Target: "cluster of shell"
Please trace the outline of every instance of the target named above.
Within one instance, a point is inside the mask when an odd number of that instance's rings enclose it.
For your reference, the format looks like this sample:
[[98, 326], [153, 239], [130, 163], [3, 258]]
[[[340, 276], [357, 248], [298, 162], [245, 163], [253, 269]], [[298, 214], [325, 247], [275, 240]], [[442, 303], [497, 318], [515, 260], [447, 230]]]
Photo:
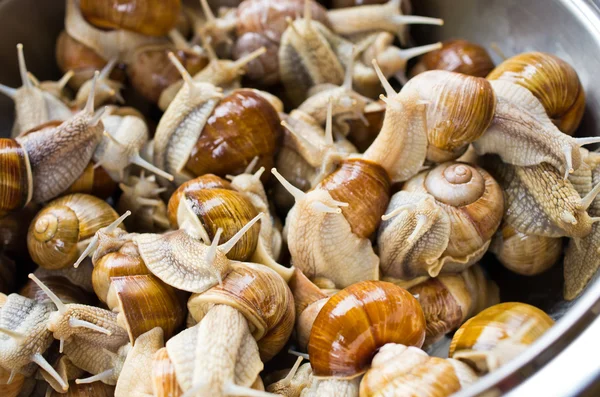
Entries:
[[[401, 50], [409, 43], [408, 24], [443, 24], [439, 19], [411, 15], [407, 1], [335, 1], [329, 10], [312, 0], [243, 0], [213, 13], [206, 0], [190, 8], [175, 0], [144, 0], [123, 8], [116, 1], [66, 0], [65, 30], [57, 40], [57, 63], [66, 75], [58, 81], [40, 81], [27, 71], [23, 46], [17, 46], [21, 88], [0, 87], [15, 103], [14, 137], [0, 140], [0, 292], [0, 319], [0, 396], [54, 395], [123, 396], [372, 396], [448, 396], [516, 357], [554, 324], [543, 311], [523, 303], [500, 303], [498, 288], [477, 262], [490, 250], [506, 268], [523, 275], [537, 275], [555, 264], [563, 252], [563, 238], [569, 239], [564, 262], [566, 300], [578, 297], [600, 265], [600, 200], [600, 156], [580, 147], [600, 138], [573, 138], [584, 111], [585, 94], [574, 68], [554, 55], [536, 52], [515, 55], [495, 67], [485, 48], [462, 39]], [[454, 330], [448, 359], [431, 357], [423, 350]], [[267, 361], [292, 364], [288, 351], [300, 356], [291, 369], [261, 374]], [[119, 106], [128, 98], [155, 108], [150, 112]], [[407, 61], [419, 55], [421, 60], [407, 73]], [[399, 93], [390, 85], [389, 77], [403, 84]]]

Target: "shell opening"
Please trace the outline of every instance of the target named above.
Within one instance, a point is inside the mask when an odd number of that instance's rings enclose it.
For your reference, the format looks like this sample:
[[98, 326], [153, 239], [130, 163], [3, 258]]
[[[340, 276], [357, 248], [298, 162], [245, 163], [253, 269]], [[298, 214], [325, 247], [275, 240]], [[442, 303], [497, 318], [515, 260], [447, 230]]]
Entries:
[[293, 185], [288, 181], [278, 172], [276, 168], [271, 168], [271, 172], [278, 180], [287, 191], [294, 197], [295, 201], [302, 200], [307, 194]]
[[19, 69], [22, 81], [23, 87], [27, 88], [28, 89], [33, 88], [33, 85], [30, 79], [29, 79], [23, 51], [23, 44], [19, 43], [17, 46], [18, 57]]
[[107, 380], [113, 377], [114, 375], [115, 370], [113, 369], [108, 369], [98, 374], [85, 378], [76, 379], [75, 382], [77, 384], [87, 384], [92, 383], [98, 381], [102, 381]]
[[219, 246], [219, 250], [226, 255], [239, 241], [248, 230], [259, 220], [264, 218], [265, 214], [261, 212], [251, 220], [234, 235], [230, 240], [223, 244]]
[[52, 378], [56, 380], [59, 385], [65, 390], [69, 387], [64, 380], [60, 376], [56, 371], [40, 353], [36, 353], [32, 356], [31, 361], [34, 362], [48, 373]]
[[56, 306], [60, 314], [64, 314], [67, 310], [66, 306], [55, 293], [51, 290], [40, 280], [31, 272], [28, 276], [31, 280], [35, 282], [38, 286], [48, 297]]

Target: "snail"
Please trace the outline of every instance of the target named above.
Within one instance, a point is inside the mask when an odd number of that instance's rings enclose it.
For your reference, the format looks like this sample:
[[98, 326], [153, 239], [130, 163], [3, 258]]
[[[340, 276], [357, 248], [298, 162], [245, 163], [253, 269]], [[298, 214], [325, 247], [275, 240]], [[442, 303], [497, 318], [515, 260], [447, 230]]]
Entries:
[[527, 52], [509, 58], [496, 67], [488, 76], [488, 80], [497, 80], [511, 82], [528, 89], [541, 103], [552, 122], [563, 132], [571, 136], [580, 124], [585, 108], [585, 92], [576, 72], [572, 66], [563, 60], [553, 55], [539, 52]]
[[120, 61], [126, 64], [131, 63], [135, 50], [145, 45], [156, 44], [164, 42], [163, 38], [146, 35], [122, 29], [105, 30], [94, 26], [88, 22], [82, 13], [78, 0], [67, 0], [66, 6], [65, 27], [66, 32], [74, 39], [89, 48], [102, 58], [106, 60], [116, 58]]
[[295, 313], [292, 293], [283, 279], [274, 271], [263, 266], [249, 263], [237, 263], [232, 265], [232, 270], [223, 281], [222, 285], [218, 285], [202, 293], [193, 294], [188, 301], [189, 313], [197, 322], [201, 322], [206, 313], [216, 304], [228, 305], [241, 312], [252, 326], [252, 333], [257, 342], [262, 362], [268, 361], [278, 353], [286, 343], [292, 333], [295, 317]]
[[87, 344], [92, 344], [100, 349], [104, 348], [110, 351], [115, 350], [127, 343], [128, 339], [127, 331], [117, 324], [117, 313], [93, 306], [72, 303], [64, 304], [58, 296], [38, 279], [35, 275], [30, 273], [29, 278], [35, 282], [47, 295], [58, 310], [51, 312], [45, 325], [55, 338], [61, 342], [59, 352], [62, 352], [65, 345], [74, 339]]
[[77, 109], [82, 108], [90, 95], [92, 84], [95, 84], [94, 98], [96, 106], [100, 106], [107, 103], [112, 102], [124, 103], [124, 100], [120, 93], [124, 86], [119, 82], [110, 79], [110, 76], [117, 63], [117, 58], [113, 58], [103, 67], [95, 81], [91, 79], [83, 83], [77, 92], [75, 98], [70, 105]]
[[480, 139], [492, 121], [496, 107], [496, 96], [491, 84], [486, 79], [440, 70], [423, 72], [414, 77], [404, 86], [403, 90], [413, 89], [417, 91], [421, 100], [429, 101], [427, 108], [427, 136], [429, 145], [427, 151], [428, 160], [438, 163], [455, 159], [464, 153], [469, 144]]
[[266, 389], [268, 392], [289, 397], [300, 397], [301, 392], [311, 383], [312, 377], [312, 370], [309, 363], [301, 365], [304, 357], [299, 356], [294, 364], [292, 368], [277, 371], [268, 375], [265, 379], [265, 383], [269, 384]]
[[124, 29], [145, 35], [152, 36], [163, 36], [175, 27], [180, 12], [181, 4], [181, 0], [171, 0], [167, 1], [153, 0], [137, 1], [125, 7], [118, 1], [81, 0], [80, 3], [81, 12], [87, 21], [100, 28], [107, 29]]
[[12, 99], [15, 103], [15, 120], [12, 132], [12, 137], [17, 137], [30, 130], [40, 125], [52, 120], [59, 120], [63, 121], [72, 118], [71, 110], [58, 98], [48, 92], [44, 91], [39, 87], [35, 86], [29, 77], [23, 52], [23, 44], [18, 44], [17, 46], [19, 69], [22, 81], [22, 87], [15, 89], [4, 85], [0, 85], [0, 92]]
[[134, 61], [128, 66], [127, 73], [129, 78], [134, 89], [150, 102], [157, 104], [163, 91], [173, 84], [181, 80], [180, 74], [170, 61], [168, 57], [169, 52], [173, 52], [178, 59], [191, 75], [195, 75], [208, 65], [208, 59], [204, 54], [200, 54], [192, 48], [184, 41], [174, 41], [173, 45], [152, 45], [138, 48], [134, 54]]
[[463, 163], [448, 162], [421, 173], [406, 182], [402, 190], [393, 195], [378, 232], [378, 241], [382, 275], [397, 279], [408, 280], [415, 277], [427, 275], [433, 277], [443, 274], [460, 272], [479, 260], [487, 250], [493, 236], [500, 224], [504, 209], [504, 202], [501, 188], [491, 175], [482, 168]]
[[397, 397], [412, 396], [418, 394], [424, 395], [449, 396], [476, 382], [478, 378], [474, 371], [465, 364], [457, 360], [431, 357], [421, 350], [415, 347], [398, 344], [387, 344], [382, 347], [372, 360], [372, 366], [363, 377], [360, 384], [360, 397], [379, 397], [393, 395]]
[[117, 188], [117, 184], [110, 176], [105, 169], [101, 166], [96, 167], [94, 162], [92, 160], [85, 168], [77, 180], [74, 181], [64, 193], [83, 193], [92, 195], [102, 199], [105, 199], [113, 195]]
[[[240, 173], [255, 156], [260, 156], [260, 164], [271, 165], [280, 129], [278, 115], [268, 101], [252, 91], [240, 90], [224, 97], [213, 84], [194, 81], [174, 56], [170, 56], [172, 62], [176, 65], [186, 82], [161, 119], [154, 140], [154, 165], [174, 175], [179, 183], [192, 177], [212, 173], [219, 175]], [[229, 150], [222, 150], [225, 146]]]
[[367, 371], [377, 350], [388, 343], [395, 343], [420, 347], [425, 339], [425, 318], [418, 302], [409, 292], [390, 283], [379, 281], [364, 281], [352, 285], [332, 296], [323, 307], [316, 318], [309, 338], [308, 351], [314, 376], [319, 377], [355, 378]]
[[11, 376], [11, 371], [8, 371], [0, 367], [0, 392], [3, 396], [8, 397], [17, 397], [20, 393], [22, 389], [25, 382], [25, 376], [21, 374], [17, 373]]
[[99, 229], [109, 225], [118, 218], [118, 214], [104, 201], [93, 196], [82, 194], [73, 194], [62, 197], [51, 202], [38, 213], [30, 225], [27, 237], [27, 241], [29, 252], [34, 262], [43, 267], [51, 269], [59, 269], [72, 265], [80, 255], [80, 247], [86, 244], [88, 239], [92, 238]]
[[190, 396], [212, 395], [217, 397], [232, 395], [257, 396], [272, 396], [271, 394], [251, 389], [264, 366], [260, 359], [257, 345], [250, 332], [248, 322], [241, 312], [227, 305], [218, 304], [213, 306], [198, 324], [181, 332], [169, 340], [166, 344], [166, 349], [170, 360], [175, 371], [177, 383], [183, 392]]
[[[39, 270], [44, 268], [38, 268], [34, 274], [47, 286], [53, 290], [63, 303], [72, 303], [85, 304], [89, 305], [95, 303], [94, 295], [81, 286], [75, 283], [76, 280], [70, 279], [65, 275], [60, 272]], [[53, 303], [42, 289], [32, 280], [28, 279], [24, 286], [20, 289], [19, 294], [27, 298], [32, 299], [41, 304], [51, 304]], [[81, 267], [81, 273], [86, 272], [89, 278], [90, 273]]]
[[[600, 230], [597, 223], [593, 223], [590, 234], [581, 239], [571, 239], [565, 252], [564, 263], [564, 288], [563, 295], [566, 300], [572, 300], [579, 296], [587, 285], [593, 278], [600, 264], [598, 260], [598, 250], [600, 250]], [[600, 216], [600, 201], [596, 196], [589, 207], [588, 212], [591, 216], [596, 217]], [[598, 164], [594, 164], [590, 166], [592, 179], [589, 184], [600, 184], [600, 178]]]
[[[304, 13], [304, 0], [287, 0], [275, 2], [264, 0], [250, 0], [242, 2], [237, 9], [237, 21], [236, 32], [237, 38], [232, 49], [234, 58], [239, 59], [262, 47], [266, 48], [267, 52], [248, 64], [247, 78], [262, 85], [273, 85], [279, 82], [279, 62], [278, 53], [281, 37], [288, 26], [286, 18], [293, 18]], [[330, 28], [326, 10], [315, 1], [311, 1], [310, 5], [313, 19]]]
[[377, 4], [372, 4], [329, 10], [327, 16], [333, 28], [333, 31], [341, 35], [349, 35], [374, 31], [386, 31], [397, 34], [402, 43], [406, 44], [406, 38], [405, 25], [412, 24], [443, 25], [443, 20], [436, 18], [408, 15], [403, 15], [401, 6], [402, 0], [391, 0], [386, 3], [381, 5]]
[[364, 152], [373, 142], [381, 130], [383, 125], [386, 107], [383, 101], [380, 100], [369, 104], [364, 108], [364, 116], [368, 123], [366, 126], [362, 120], [352, 120], [349, 122], [350, 130], [347, 138], [358, 150], [358, 152]]
[[91, 159], [94, 150], [100, 139], [104, 127], [101, 121], [102, 111], [94, 113], [94, 89], [92, 88], [86, 107], [81, 111], [68, 120], [56, 127], [44, 129], [14, 139], [0, 139], [1, 154], [0, 158], [1, 170], [6, 171], [4, 179], [0, 183], [0, 214], [23, 207], [32, 200], [37, 203], [48, 201], [66, 190], [81, 174]]
[[[42, 378], [47, 388], [47, 393], [51, 393], [52, 391], [63, 394], [68, 392], [75, 380], [83, 375], [84, 371], [73, 364], [67, 356], [59, 354], [53, 361], [53, 367], [67, 386], [68, 389], [63, 388], [49, 373], [42, 369], [39, 370], [38, 378]], [[53, 359], [53, 355], [50, 355], [50, 359]]]
[[164, 192], [167, 188], [161, 188], [156, 182], [156, 177], [153, 175], [146, 177], [143, 172], [140, 176], [128, 176], [127, 184], [123, 183], [118, 185], [123, 192], [117, 204], [117, 209], [121, 214], [131, 209], [132, 215], [125, 220], [125, 225], [131, 229], [141, 232], [147, 232], [164, 231], [169, 228], [169, 221], [167, 217], [167, 208], [165, 204], [161, 199], [159, 195]]
[[449, 357], [462, 361], [470, 366], [479, 374], [490, 372], [505, 364], [517, 356], [542, 335], [555, 323], [546, 313], [535, 307], [522, 303], [507, 302], [495, 305], [483, 311], [463, 324], [455, 334], [449, 348]]
[[453, 72], [462, 73], [471, 76], [485, 78], [494, 68], [494, 64], [487, 50], [478, 44], [461, 39], [445, 40], [441, 48], [435, 51], [430, 52], [422, 56], [419, 61], [413, 68], [411, 72], [414, 75], [430, 70], [445, 70]]
[[[194, 21], [194, 25], [193, 29], [195, 34], [195, 38], [200, 37], [204, 41], [209, 41], [219, 55], [226, 58], [231, 58], [231, 54], [233, 42], [232, 35], [237, 23], [235, 9], [225, 9], [221, 11], [219, 5], [214, 4], [212, 9], [207, 0], [200, 0], [201, 14], [193, 13], [191, 14]], [[218, 18], [213, 12], [213, 8], [220, 11]]]
[[[90, 48], [79, 42], [70, 36], [66, 31], [62, 31], [59, 35], [56, 42], [56, 59], [59, 69], [66, 74], [72, 71], [73, 75], [68, 82], [69, 87], [76, 91], [87, 81], [93, 77], [95, 71], [104, 68], [107, 63], [105, 59], [101, 57]], [[119, 65], [119, 68], [114, 68], [110, 76], [111, 79], [123, 82], [125, 76], [120, 67], [123, 65]]]
[[58, 391], [54, 390], [49, 393], [49, 397], [114, 397], [114, 386], [107, 385], [103, 383], [99, 382], [88, 384], [78, 384], [74, 382], [69, 382], [68, 387], [68, 391], [65, 393], [59, 393]]
[[[234, 61], [218, 58], [212, 46], [208, 41], [204, 41], [204, 48], [209, 60], [208, 64], [202, 69], [193, 75], [193, 80], [199, 82], [210, 83], [227, 91], [235, 89], [241, 88], [240, 80], [245, 70], [247, 64], [264, 53], [265, 49], [261, 47], [246, 56]], [[179, 74], [179, 78], [174, 82], [163, 90], [158, 101], [158, 107], [165, 112], [185, 83], [181, 78], [181, 74]]]
[[10, 372], [9, 379], [16, 380], [18, 374], [29, 376], [33, 375], [36, 365], [44, 369], [56, 379], [63, 388], [67, 386], [43, 355], [53, 341], [51, 332], [47, 329], [46, 324], [52, 311], [51, 305], [40, 304], [33, 300], [16, 294], [5, 295], [0, 293], [3, 302], [0, 309], [0, 367]]
[[474, 265], [458, 274], [441, 275], [436, 278], [429, 279], [408, 289], [413, 295], [417, 296], [426, 320], [426, 338], [423, 346], [430, 346], [449, 332], [455, 330], [465, 321], [482, 310], [499, 302], [499, 292], [498, 287], [492, 280], [487, 280], [480, 266]]
[[104, 137], [96, 149], [93, 157], [96, 167], [102, 166], [114, 181], [124, 181], [129, 165], [137, 165], [157, 175], [170, 181], [173, 181], [173, 176], [165, 172], [144, 159], [140, 154], [140, 151], [147, 142], [149, 133], [148, 128], [144, 120], [136, 114], [128, 114], [128, 109], [122, 107], [118, 113], [104, 116], [102, 120], [105, 127]]
[[503, 188], [506, 205], [505, 220], [516, 230], [522, 233], [555, 238], [565, 236], [576, 238], [583, 238], [591, 232], [593, 223], [599, 221], [599, 217], [591, 217], [587, 211], [600, 191], [600, 183], [595, 186], [585, 197], [581, 198], [569, 181], [564, 179], [556, 168], [547, 163], [524, 167], [501, 163], [496, 159], [491, 159], [487, 164]]
[[[94, 267], [90, 259], [86, 258], [77, 268], [73, 267], [68, 267], [60, 269], [46, 269], [40, 266], [33, 272], [40, 280], [45, 281], [49, 279], [54, 279], [56, 283], [59, 283], [68, 289], [75, 286], [75, 291], [68, 294], [78, 298], [69, 301], [65, 294], [64, 298], [70, 303], [82, 303], [96, 301], [91, 297], [94, 292], [92, 281], [92, 275]], [[48, 298], [33, 281], [29, 280], [20, 292], [25, 295], [24, 289], [29, 287], [30, 292], [32, 298], [40, 301], [49, 302]], [[57, 290], [57, 296], [63, 298], [60, 286]]]
[[174, 365], [169, 357], [168, 352], [166, 348], [160, 348], [154, 355], [152, 359], [152, 388], [155, 397], [180, 397], [183, 393], [177, 382]]
[[494, 253], [503, 266], [512, 271], [518, 274], [530, 276], [536, 275], [544, 272], [557, 263], [562, 253], [563, 242], [561, 238], [557, 237], [549, 237], [523, 233], [516, 230], [508, 223], [504, 222], [500, 227], [490, 246], [490, 252]]
[[[544, 163], [552, 165], [567, 179], [569, 174], [580, 168], [583, 162], [580, 146], [600, 142], [600, 137], [573, 138], [561, 132], [553, 123], [542, 104], [531, 91], [521, 85], [503, 80], [493, 80], [489, 82], [494, 90], [497, 100], [496, 110], [492, 122], [486, 132], [472, 143], [478, 155], [482, 155], [487, 153], [499, 155], [503, 162], [519, 166], [532, 166]], [[547, 84], [553, 84], [551, 79]]]
[[49, 93], [50, 94], [64, 103], [67, 104], [70, 102], [70, 96], [65, 93], [65, 89], [67, 85], [75, 73], [71, 70], [68, 70], [59, 80], [55, 81], [51, 80], [47, 81], [39, 81], [33, 74], [29, 72], [27, 73], [31, 82], [37, 87], [45, 93]]

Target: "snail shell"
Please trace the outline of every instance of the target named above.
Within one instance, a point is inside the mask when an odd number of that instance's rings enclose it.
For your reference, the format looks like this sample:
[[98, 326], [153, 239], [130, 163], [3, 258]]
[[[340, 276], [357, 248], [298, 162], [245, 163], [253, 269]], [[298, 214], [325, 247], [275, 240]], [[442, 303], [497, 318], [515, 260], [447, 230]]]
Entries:
[[201, 322], [206, 313], [216, 304], [223, 304], [228, 305], [240, 311], [246, 318], [251, 326], [252, 334], [257, 341], [262, 361], [268, 361], [278, 353], [286, 343], [292, 333], [295, 317], [295, 313], [292, 293], [283, 279], [274, 271], [264, 266], [247, 263], [237, 263], [232, 266], [232, 270], [224, 280], [222, 285], [216, 286], [201, 294], [193, 294], [188, 302], [188, 309], [196, 321]]
[[181, 0], [152, 0], [136, 1], [125, 6], [121, 1], [114, 0], [110, 1], [86, 0], [81, 0], [80, 5], [81, 11], [86, 20], [98, 27], [106, 29], [124, 29], [150, 36], [165, 36], [170, 30], [174, 28], [178, 20], [181, 6]]
[[160, 348], [154, 355], [152, 362], [152, 381], [154, 396], [157, 397], [180, 397], [183, 393], [177, 382], [177, 379], [174, 366], [169, 356], [166, 348]]
[[409, 291], [418, 298], [426, 319], [426, 333], [425, 346], [430, 346], [449, 332], [458, 328], [464, 321], [488, 307], [499, 302], [499, 291], [497, 285], [492, 281], [486, 279], [480, 266], [475, 265], [459, 274], [440, 275], [436, 278], [430, 279], [410, 288]]
[[474, 383], [478, 380], [478, 376], [467, 365], [456, 360], [431, 357], [421, 350], [411, 346], [408, 347], [400, 344], [387, 344], [382, 347], [373, 359], [372, 366], [362, 379], [360, 385], [360, 397], [381, 397], [391, 395], [398, 397], [421, 395], [449, 396]]
[[[172, 227], [182, 226], [177, 223], [177, 212], [182, 198], [188, 200], [207, 234], [212, 241], [219, 228], [224, 229], [221, 235], [222, 241], [227, 241], [232, 237], [259, 213], [250, 200], [243, 194], [235, 190], [228, 181], [211, 174], [207, 174], [184, 183], [172, 195], [168, 205], [168, 214]], [[260, 231], [260, 225], [255, 225], [227, 255], [231, 259], [243, 261], [249, 259], [256, 249]]]
[[540, 52], [527, 52], [509, 58], [496, 67], [488, 76], [488, 80], [500, 80], [515, 83], [526, 88], [540, 101], [548, 115], [556, 126], [563, 132], [571, 136], [580, 124], [585, 108], [585, 92], [576, 72], [572, 66], [563, 60], [553, 55]]
[[92, 237], [100, 229], [107, 226], [118, 218], [118, 214], [104, 201], [93, 196], [82, 194], [73, 194], [52, 201], [37, 214], [30, 226], [27, 238], [28, 248], [32, 259], [41, 266], [51, 269], [59, 269], [73, 264], [80, 254], [78, 244]]
[[[40, 279], [59, 297], [61, 301], [67, 304], [71, 303], [92, 304], [95, 302], [94, 296], [66, 278], [59, 275], [53, 275], [46, 273], [38, 272]], [[19, 292], [20, 295], [32, 299], [41, 304], [45, 304], [52, 303], [44, 291], [40, 289], [38, 285], [29, 279]]]
[[[17, 397], [20, 393], [23, 388], [25, 381], [25, 376], [19, 373], [11, 375], [11, 371], [8, 371], [0, 367], [0, 392], [2, 396], [9, 397]], [[9, 383], [9, 379], [11, 380]]]
[[2, 199], [0, 202], [0, 216], [4, 216], [8, 212], [15, 209], [22, 208], [31, 201], [33, 192], [32, 172], [28, 157], [22, 146], [17, 141], [10, 139], [0, 139], [0, 167], [2, 170], [0, 177], [0, 196]]
[[[434, 277], [441, 273], [455, 273], [463, 270], [479, 260], [487, 250], [493, 236], [501, 222], [504, 208], [502, 192], [497, 182], [482, 168], [462, 163], [449, 162], [440, 165], [429, 171], [424, 171], [407, 182], [402, 191], [393, 196], [386, 217], [392, 216], [392, 219], [382, 223], [379, 232], [379, 241], [382, 271], [389, 276], [406, 280], [419, 276], [428, 275]], [[435, 200], [427, 199], [427, 194]]]
[[453, 337], [449, 351], [449, 357], [462, 361], [472, 367], [479, 374], [490, 372], [500, 367], [515, 357], [546, 332], [555, 323], [548, 315], [539, 309], [528, 304], [509, 302], [495, 305], [483, 311], [462, 325]]
[[332, 296], [319, 313], [312, 328], [308, 346], [308, 350], [314, 375], [320, 377], [339, 377], [354, 378], [366, 372], [377, 349], [388, 343], [398, 343], [420, 347], [425, 339], [425, 318], [418, 302], [409, 292], [390, 283], [378, 281], [363, 281], [345, 289]]
[[127, 330], [132, 345], [139, 336], [157, 327], [162, 328], [166, 339], [170, 338], [184, 321], [184, 308], [180, 302], [175, 289], [164, 283], [152, 275], [145, 274], [129, 276], [112, 277], [110, 286], [107, 296], [107, 305], [114, 311], [118, 311], [117, 322]]
[[427, 158], [431, 161], [439, 163], [457, 158], [465, 151], [468, 145], [482, 136], [492, 121], [496, 105], [496, 96], [489, 82], [485, 79], [442, 70], [435, 70], [422, 73], [412, 79], [404, 86], [403, 90], [415, 89], [422, 100], [431, 102], [427, 107], [427, 136], [429, 145]]
[[66, 393], [60, 393], [54, 390], [49, 393], [49, 397], [113, 397], [114, 393], [115, 387], [101, 382], [95, 382], [87, 384], [79, 384], [74, 381], [70, 382], [69, 381], [68, 390]]
[[95, 166], [94, 162], [90, 162], [79, 177], [64, 193], [81, 193], [90, 194], [99, 198], [105, 199], [111, 196], [116, 190], [117, 184], [104, 169], [102, 166]]
[[562, 253], [563, 242], [561, 238], [549, 237], [522, 233], [516, 230], [508, 223], [504, 223], [500, 228], [490, 247], [490, 251], [494, 253], [499, 261], [508, 269], [518, 274], [529, 276], [536, 275], [544, 272], [557, 263]]
[[494, 64], [487, 50], [481, 46], [475, 43], [460, 39], [443, 41], [442, 48], [423, 55], [413, 69], [411, 73], [416, 74], [429, 70], [446, 70], [451, 72], [455, 72], [477, 77], [485, 78], [494, 68]]

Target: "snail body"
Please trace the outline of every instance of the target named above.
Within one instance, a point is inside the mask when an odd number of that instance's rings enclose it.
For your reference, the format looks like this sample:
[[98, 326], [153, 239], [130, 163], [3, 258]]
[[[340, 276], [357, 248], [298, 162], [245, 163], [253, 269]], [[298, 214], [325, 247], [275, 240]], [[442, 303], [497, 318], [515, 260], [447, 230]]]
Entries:
[[[95, 98], [95, 102], [97, 106], [112, 102], [125, 103], [120, 93], [124, 86], [119, 82], [110, 79], [111, 74], [117, 64], [117, 58], [112, 58], [101, 70], [95, 82], [95, 90], [94, 94]], [[77, 109], [81, 108], [85, 105], [86, 101], [90, 94], [92, 85], [94, 83], [92, 79], [90, 79], [82, 84], [70, 105]]]
[[393, 196], [385, 216], [387, 220], [380, 226], [378, 239], [382, 273], [386, 276], [405, 280], [424, 275], [434, 277], [441, 273], [452, 273], [462, 271], [480, 259], [487, 250], [493, 236], [500, 224], [504, 208], [502, 192], [498, 184], [491, 175], [481, 168], [462, 163], [443, 163], [432, 170], [422, 172], [407, 182], [402, 191]]
[[39, 212], [32, 222], [27, 237], [29, 251], [34, 261], [41, 266], [52, 269], [58, 269], [72, 265], [79, 256], [79, 244], [91, 238], [101, 228], [107, 226], [118, 218], [117, 213], [105, 202], [93, 196], [82, 194], [73, 194], [55, 200], [51, 202]]
[[389, 395], [400, 396], [411, 396], [417, 393], [426, 393], [423, 395], [449, 396], [462, 389], [476, 382], [478, 378], [474, 371], [465, 364], [457, 360], [434, 357], [430, 357], [423, 351], [415, 347], [398, 344], [388, 344], [383, 346], [373, 359], [372, 368], [367, 371], [360, 384], [360, 397], [376, 397]]
[[[185, 69], [175, 60], [186, 82], [161, 119], [157, 129], [154, 141], [154, 163], [159, 167], [174, 175], [179, 182], [208, 173], [225, 174], [235, 174], [241, 172], [255, 156], [259, 156], [266, 165], [272, 164], [274, 151], [279, 133], [278, 116], [270, 104], [259, 95], [251, 91], [242, 90], [223, 98], [218, 89], [211, 84], [193, 81]], [[230, 150], [220, 150], [223, 139]]]
[[[308, 350], [314, 375], [318, 377], [340, 377], [353, 378], [366, 372], [377, 349], [388, 343], [397, 343], [420, 347], [425, 339], [425, 317], [416, 299], [405, 290], [390, 283], [375, 281], [365, 281], [353, 285], [332, 296], [317, 316], [310, 335]], [[349, 310], [336, 310], [341, 306], [350, 305]], [[354, 325], [350, 328], [346, 325], [348, 321]]]
[[292, 294], [285, 282], [276, 272], [263, 266], [247, 263], [233, 264], [233, 269], [221, 284], [199, 294], [193, 294], [188, 302], [188, 308], [193, 318], [199, 322], [216, 303], [230, 306], [240, 311], [252, 326], [252, 334], [257, 341], [262, 361], [267, 361], [276, 355], [283, 347], [291, 335], [295, 318], [295, 313]]
[[4, 198], [0, 204], [0, 213], [9, 211], [23, 207], [30, 201], [43, 202], [50, 200], [69, 188], [71, 184], [77, 180], [91, 159], [94, 150], [100, 139], [104, 127], [100, 120], [101, 113], [94, 115], [93, 89], [85, 108], [70, 119], [55, 127], [42, 129], [14, 139], [0, 139], [0, 145], [3, 149], [0, 161], [5, 164], [2, 168], [7, 171], [0, 184], [0, 196]]
[[125, 220], [125, 225], [140, 232], [151, 232], [165, 230], [169, 229], [169, 221], [167, 217], [167, 207], [158, 195], [166, 189], [161, 187], [156, 183], [156, 179], [155, 175], [146, 177], [142, 174], [140, 177], [134, 176], [130, 176], [126, 184], [123, 183], [119, 185], [123, 192], [117, 204], [117, 208], [121, 214], [131, 209], [132, 215]]
[[71, 118], [72, 114], [71, 110], [58, 98], [51, 94], [34, 85], [28, 74], [23, 51], [23, 44], [17, 44], [19, 65], [19, 69], [22, 81], [22, 86], [16, 89], [0, 85], [0, 91], [15, 101], [15, 122], [13, 127], [12, 136], [16, 137], [40, 125], [52, 120], [59, 120], [63, 121]]
[[491, 80], [500, 80], [514, 83], [526, 88], [540, 101], [551, 120], [561, 131], [572, 136], [581, 121], [585, 107], [585, 92], [576, 72], [573, 67], [563, 60], [553, 55], [539, 52], [528, 52], [511, 57], [503, 62], [490, 72], [487, 78]]
[[462, 361], [472, 367], [478, 374], [483, 374], [498, 368], [518, 355], [552, 326], [554, 322], [546, 313], [530, 305], [510, 302], [495, 305], [483, 311], [462, 325], [455, 334], [450, 345], [449, 357]]

